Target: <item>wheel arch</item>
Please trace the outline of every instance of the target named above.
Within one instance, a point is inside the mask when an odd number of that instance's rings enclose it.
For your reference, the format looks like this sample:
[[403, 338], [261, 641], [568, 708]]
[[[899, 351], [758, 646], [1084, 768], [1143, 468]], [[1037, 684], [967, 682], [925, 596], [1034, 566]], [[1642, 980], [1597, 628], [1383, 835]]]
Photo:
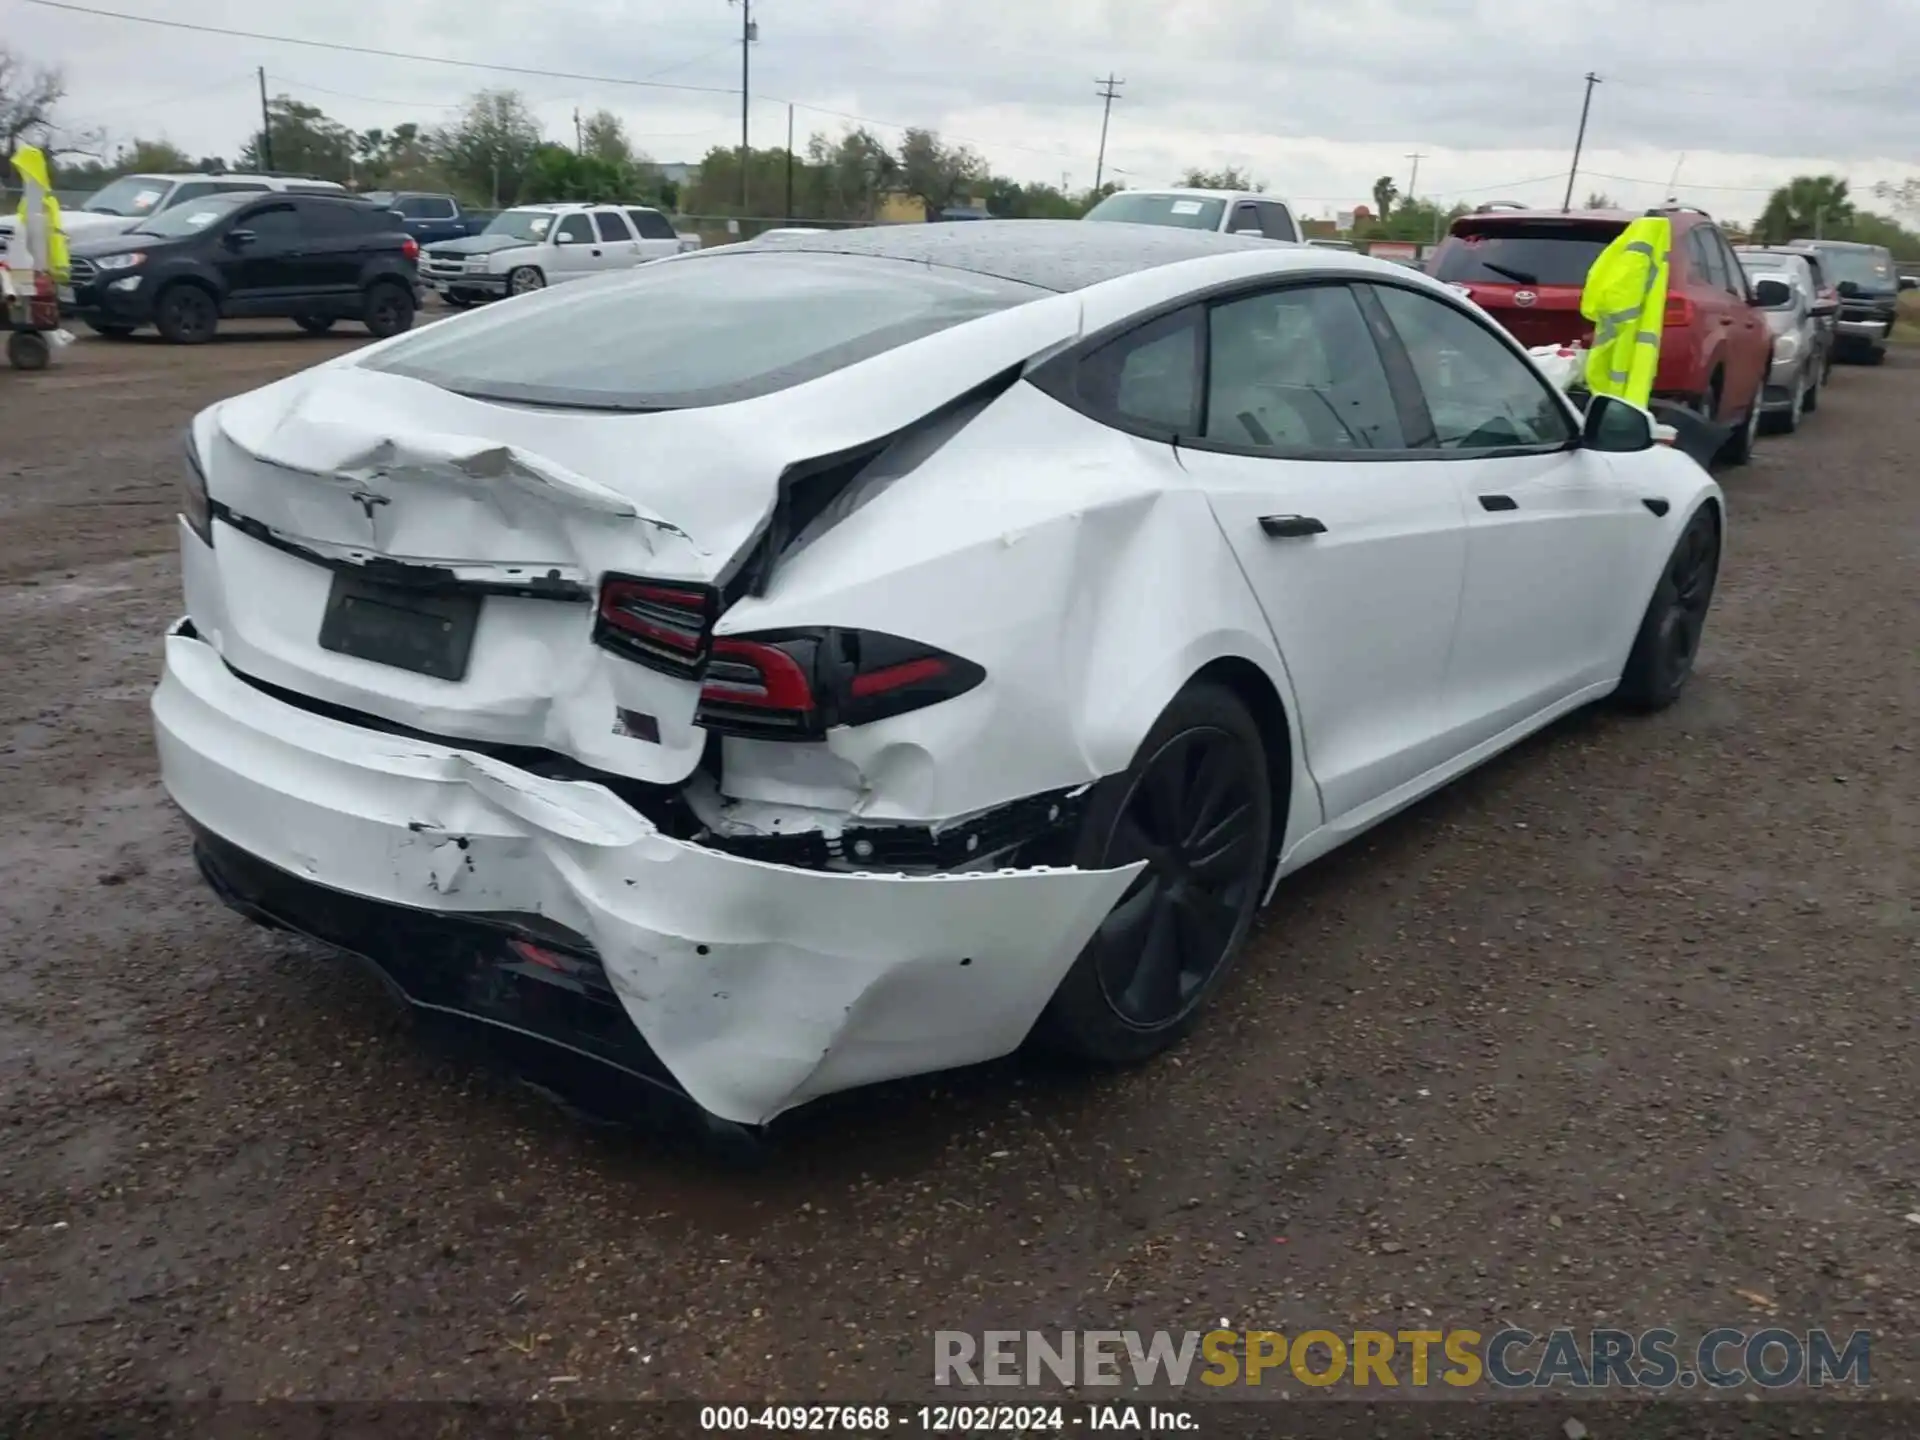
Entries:
[[1286, 847], [1291, 825], [1292, 801], [1295, 791], [1295, 767], [1299, 751], [1289, 710], [1272, 678], [1259, 665], [1240, 655], [1224, 655], [1200, 667], [1187, 684], [1216, 684], [1229, 691], [1245, 705], [1257, 723], [1267, 749], [1268, 775], [1274, 821], [1270, 844], [1267, 879], [1269, 883]]

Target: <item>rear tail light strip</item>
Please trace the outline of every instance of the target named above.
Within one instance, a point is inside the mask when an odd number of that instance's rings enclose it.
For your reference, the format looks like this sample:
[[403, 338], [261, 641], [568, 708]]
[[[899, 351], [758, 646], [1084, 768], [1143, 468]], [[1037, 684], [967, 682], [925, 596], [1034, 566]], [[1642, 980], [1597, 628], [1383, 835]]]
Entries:
[[611, 574], [602, 582], [593, 635], [595, 644], [665, 674], [702, 683], [695, 723], [718, 733], [769, 739], [814, 739], [833, 726], [866, 724], [953, 698], [981, 684], [986, 672], [975, 663], [928, 645], [877, 632], [827, 627], [716, 637], [713, 632], [723, 602], [716, 588]]

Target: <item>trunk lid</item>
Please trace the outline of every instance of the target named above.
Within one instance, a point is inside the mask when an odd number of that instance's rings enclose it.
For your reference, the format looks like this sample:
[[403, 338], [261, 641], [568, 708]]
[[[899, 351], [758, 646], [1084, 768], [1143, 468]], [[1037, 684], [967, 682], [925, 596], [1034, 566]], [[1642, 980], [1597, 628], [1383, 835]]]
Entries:
[[1078, 331], [1078, 299], [1063, 295], [993, 314], [794, 387], [737, 403], [642, 414], [572, 411], [468, 398], [418, 379], [338, 361], [217, 406], [196, 421], [195, 440], [221, 527], [212, 553], [188, 566], [189, 611], [235, 669], [267, 684], [437, 736], [549, 749], [611, 772], [666, 784], [683, 780], [697, 764], [707, 736], [692, 723], [699, 683], [654, 670], [593, 643], [595, 600], [606, 573], [709, 586], [752, 547], [775, 508], [788, 466], [881, 441]]

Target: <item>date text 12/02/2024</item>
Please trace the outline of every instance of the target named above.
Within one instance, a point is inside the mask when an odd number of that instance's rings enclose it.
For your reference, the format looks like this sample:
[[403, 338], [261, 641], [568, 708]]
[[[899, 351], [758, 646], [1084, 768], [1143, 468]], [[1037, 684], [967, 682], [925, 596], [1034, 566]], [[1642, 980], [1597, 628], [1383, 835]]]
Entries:
[[699, 1427], [706, 1432], [796, 1431], [877, 1434], [897, 1430], [904, 1433], [957, 1434], [1005, 1433], [1014, 1435], [1065, 1434], [1071, 1430], [1180, 1433], [1197, 1431], [1198, 1419], [1189, 1411], [1163, 1406], [1103, 1405], [1099, 1406], [945, 1404], [926, 1406], [886, 1405], [702, 1406]]

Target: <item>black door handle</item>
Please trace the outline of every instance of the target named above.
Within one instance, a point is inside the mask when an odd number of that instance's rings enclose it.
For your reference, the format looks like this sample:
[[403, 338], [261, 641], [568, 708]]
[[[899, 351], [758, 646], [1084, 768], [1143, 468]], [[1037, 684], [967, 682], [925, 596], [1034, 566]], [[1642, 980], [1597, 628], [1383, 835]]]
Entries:
[[1327, 528], [1320, 520], [1312, 517], [1294, 514], [1262, 516], [1259, 520], [1260, 527], [1267, 536], [1277, 538], [1296, 538], [1325, 533]]
[[593, 248], [590, 253], [595, 257], [599, 257], [602, 253], [599, 248]]
[[1478, 498], [1482, 508], [1490, 512], [1507, 511], [1512, 511], [1518, 508], [1516, 500], [1507, 495], [1483, 495]]

